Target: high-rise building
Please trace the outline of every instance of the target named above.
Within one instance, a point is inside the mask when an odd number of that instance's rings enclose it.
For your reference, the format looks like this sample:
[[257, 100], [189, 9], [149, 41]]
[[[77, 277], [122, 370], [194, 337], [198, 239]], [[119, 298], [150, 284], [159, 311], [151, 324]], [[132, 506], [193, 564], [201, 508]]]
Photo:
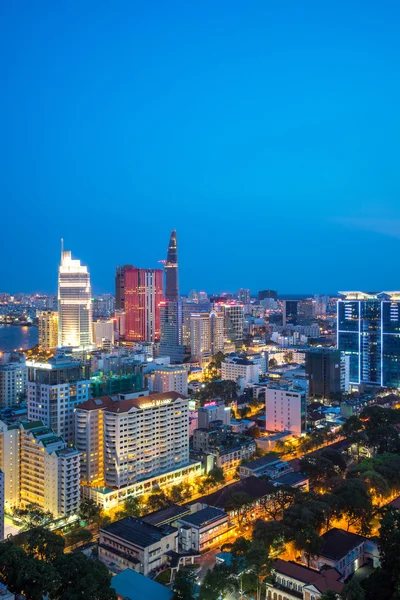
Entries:
[[100, 295], [93, 296], [92, 303], [93, 319], [108, 318], [112, 316], [115, 310], [115, 297], [111, 294], [104, 294]]
[[4, 364], [0, 364], [0, 406], [5, 407], [9, 407], [20, 403], [26, 396], [28, 381], [28, 369], [24, 359], [20, 362], [8, 362]]
[[59, 268], [58, 285], [58, 347], [77, 347], [86, 348], [92, 344], [92, 303], [91, 294], [90, 275], [86, 266], [81, 265], [80, 260], [73, 260], [71, 256], [71, 252], [62, 250], [61, 263]]
[[134, 268], [133, 265], [124, 265], [116, 267], [115, 288], [115, 309], [118, 310], [124, 311], [125, 307], [125, 270]]
[[200, 291], [198, 294], [198, 301], [200, 304], [203, 303], [209, 303], [209, 299], [207, 293], [203, 291]]
[[88, 364], [69, 359], [62, 355], [53, 357], [45, 363], [33, 361], [26, 361], [29, 368], [28, 397], [28, 419], [35, 421], [40, 420], [68, 443], [72, 443], [74, 439], [74, 410], [77, 404], [85, 401], [89, 398], [90, 384]]
[[197, 313], [210, 312], [211, 307], [211, 303], [207, 300], [200, 303], [187, 302], [183, 303], [182, 308], [183, 319], [182, 330], [182, 340], [184, 346], [191, 346], [191, 325], [190, 321], [192, 313]]
[[0, 541], [4, 540], [4, 517], [5, 497], [5, 481], [4, 474], [0, 469]]
[[183, 318], [182, 305], [179, 295], [178, 272], [177, 234], [174, 229], [171, 234], [168, 248], [167, 257], [165, 264], [165, 301], [161, 303], [160, 307], [161, 329], [161, 335], [159, 351], [159, 356], [170, 356], [172, 362], [183, 362], [185, 348], [183, 344], [182, 331]]
[[192, 289], [192, 290], [189, 291], [188, 297], [188, 301], [194, 303], [198, 303], [198, 295], [197, 291]]
[[306, 406], [307, 402], [305, 390], [297, 389], [290, 385], [275, 385], [267, 388], [265, 393], [266, 411], [266, 422], [265, 427], [266, 431], [270, 431], [289, 432], [295, 435], [301, 435], [306, 429]]
[[221, 309], [224, 315], [224, 335], [226, 339], [238, 344], [240, 344], [243, 340], [244, 316], [244, 308], [242, 304], [233, 302], [221, 304], [216, 306]]
[[184, 365], [180, 366], [177, 365], [173, 366], [160, 366], [155, 368], [151, 376], [151, 388], [154, 393], [164, 393], [172, 391], [176, 392], [184, 396], [188, 396], [188, 372]]
[[209, 312], [191, 314], [190, 320], [191, 324], [191, 354], [201, 362], [205, 359], [210, 357], [223, 350], [224, 346], [224, 312], [213, 311]]
[[306, 353], [305, 371], [309, 378], [309, 395], [313, 398], [319, 398], [334, 399], [340, 394], [345, 391], [345, 381], [342, 380], [342, 354], [339, 350], [328, 348], [315, 348]]
[[285, 300], [283, 310], [283, 326], [290, 324], [291, 325], [298, 325], [298, 308], [299, 300]]
[[379, 293], [359, 292], [342, 292], [343, 298], [339, 300], [337, 306], [337, 345], [340, 350], [350, 357], [350, 384], [357, 386], [361, 384], [383, 387], [394, 388], [400, 387], [400, 292], [383, 292]]
[[129, 268], [125, 267], [125, 340], [140, 342], [143, 341], [153, 342], [160, 340], [160, 304], [163, 299], [163, 273], [161, 269], [142, 269], [133, 267]]
[[267, 299], [272, 299], [276, 301], [278, 299], [278, 295], [277, 291], [273, 290], [262, 290], [258, 292], [258, 299], [259, 301]]
[[46, 350], [52, 350], [57, 348], [58, 344], [58, 312], [54, 311], [42, 311], [39, 315], [38, 321], [39, 335], [39, 348]]
[[82, 479], [89, 483], [117, 488], [183, 467], [189, 463], [189, 440], [188, 399], [175, 392], [170, 392], [148, 396], [119, 399], [108, 396], [97, 399], [91, 399], [77, 407], [75, 415], [76, 423], [76, 444], [82, 455]]
[[238, 301], [246, 305], [250, 304], [251, 297], [250, 290], [248, 289], [240, 288], [237, 293], [237, 297]]
[[20, 501], [21, 505], [34, 504], [45, 511], [49, 511], [57, 518], [77, 513], [80, 502], [80, 494], [79, 453], [74, 446], [69, 446], [49, 428], [40, 421], [32, 422], [21, 423], [20, 436]]
[[12, 422], [8, 423], [4, 421], [0, 421], [0, 468], [4, 475], [4, 504], [7, 510], [10, 511], [19, 505], [20, 501], [20, 431], [18, 423]]

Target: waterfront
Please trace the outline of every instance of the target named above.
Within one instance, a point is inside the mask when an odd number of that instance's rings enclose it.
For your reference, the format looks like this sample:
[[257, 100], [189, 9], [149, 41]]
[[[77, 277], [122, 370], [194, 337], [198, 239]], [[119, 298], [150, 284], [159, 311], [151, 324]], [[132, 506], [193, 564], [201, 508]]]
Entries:
[[22, 326], [0, 325], [0, 351], [5, 352], [22, 349], [25, 350], [30, 348], [38, 343], [38, 328], [35, 326]]

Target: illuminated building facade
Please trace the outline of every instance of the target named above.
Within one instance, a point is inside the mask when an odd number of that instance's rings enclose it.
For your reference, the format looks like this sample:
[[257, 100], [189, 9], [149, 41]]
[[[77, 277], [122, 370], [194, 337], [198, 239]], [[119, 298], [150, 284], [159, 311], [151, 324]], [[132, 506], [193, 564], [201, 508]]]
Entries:
[[179, 366], [160, 366], [155, 368], [151, 376], [151, 389], [157, 393], [162, 393], [174, 391], [187, 397], [188, 394], [188, 370], [183, 366]]
[[9, 407], [20, 403], [25, 397], [28, 384], [28, 369], [24, 361], [19, 362], [9, 362], [4, 364], [0, 364], [0, 406], [5, 407]]
[[152, 342], [160, 340], [160, 304], [163, 299], [163, 271], [160, 269], [141, 269], [133, 267], [128, 269], [126, 266], [124, 275], [125, 279], [125, 298], [124, 302], [125, 308], [125, 338], [130, 341], [135, 341], [139, 342], [144, 341]]
[[207, 313], [192, 313], [190, 318], [191, 336], [190, 334], [191, 348], [191, 353], [201, 364], [203, 359], [212, 357], [218, 352], [224, 350], [224, 312], [213, 311]]
[[[174, 392], [132, 398], [126, 395], [124, 399], [108, 396], [97, 399], [91, 399], [77, 407], [75, 414], [76, 432], [76, 446], [82, 452], [83, 462], [86, 456], [86, 468], [82, 465], [82, 481], [89, 483], [100, 483], [113, 488], [119, 488], [166, 473], [176, 470], [189, 464], [189, 425], [188, 398]], [[93, 411], [97, 416], [91, 416]]]
[[80, 501], [79, 453], [74, 446], [69, 446], [49, 428], [40, 421], [22, 423], [20, 431], [20, 505], [34, 504], [46, 511], [50, 511], [56, 518], [78, 513]]
[[38, 321], [39, 337], [39, 348], [46, 350], [53, 350], [57, 348], [58, 344], [58, 312], [54, 311], [42, 311], [39, 315]]
[[72, 443], [74, 439], [74, 410], [77, 404], [86, 401], [89, 397], [90, 387], [89, 368], [87, 364], [72, 360], [63, 356], [55, 356], [46, 363], [41, 363], [34, 361], [26, 361], [29, 368], [28, 395], [27, 403], [28, 409], [28, 419], [33, 421], [40, 420], [68, 443]]
[[239, 344], [243, 341], [244, 313], [244, 307], [241, 303], [230, 302], [221, 305], [217, 305], [218, 309], [221, 309], [224, 315], [224, 335], [226, 339]]
[[248, 289], [240, 288], [237, 293], [237, 295], [238, 301], [246, 305], [250, 304], [251, 297], [250, 290], [251, 289]]
[[357, 386], [361, 384], [383, 387], [400, 388], [400, 292], [365, 293], [361, 292], [342, 292], [343, 298], [337, 301], [337, 348], [350, 357], [350, 384]]
[[73, 260], [70, 251], [62, 251], [61, 262], [59, 269], [58, 282], [58, 347], [78, 347], [82, 348], [89, 347], [92, 343], [92, 303], [91, 294], [90, 275], [86, 266], [81, 265], [80, 260]]
[[125, 274], [126, 270], [134, 269], [134, 265], [124, 265], [122, 266], [118, 266], [116, 270], [115, 285], [115, 309], [117, 310], [124, 311], [125, 307]]

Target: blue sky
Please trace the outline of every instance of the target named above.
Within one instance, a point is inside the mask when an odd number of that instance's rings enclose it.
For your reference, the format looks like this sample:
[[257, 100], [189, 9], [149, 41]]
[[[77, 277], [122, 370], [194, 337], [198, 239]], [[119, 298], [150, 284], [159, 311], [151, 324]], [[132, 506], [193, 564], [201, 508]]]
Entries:
[[399, 289], [397, 261], [400, 251], [400, 181], [398, 172], [400, 128], [400, 47], [398, 37], [400, 5], [394, 2], [223, 1], [170, 2], [27, 2], [3, 3], [0, 8], [0, 52], [5, 59], [2, 65], [0, 172], [0, 291], [55, 291], [60, 241], [90, 268], [94, 292], [112, 291], [115, 266], [123, 262], [154, 268], [165, 255], [171, 229], [178, 230], [181, 291], [193, 288], [211, 291], [275, 288], [282, 292], [334, 292], [339, 289]]

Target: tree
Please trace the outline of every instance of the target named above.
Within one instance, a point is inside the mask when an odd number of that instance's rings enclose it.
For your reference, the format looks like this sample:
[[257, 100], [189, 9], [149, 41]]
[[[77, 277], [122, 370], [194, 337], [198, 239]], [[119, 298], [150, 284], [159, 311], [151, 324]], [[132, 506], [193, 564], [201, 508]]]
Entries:
[[40, 600], [47, 595], [52, 598], [57, 597], [59, 588], [61, 583], [58, 573], [54, 566], [47, 563], [36, 558], [31, 558], [23, 560], [19, 570], [17, 584], [18, 588], [23, 591], [24, 596], [28, 600]]
[[394, 510], [390, 510], [382, 517], [379, 535], [379, 541], [382, 567], [395, 581], [400, 581], [400, 513]]
[[248, 432], [248, 435], [254, 439], [258, 439], [261, 435], [261, 433], [260, 428], [256, 425], [252, 426], [254, 427], [249, 428]]
[[217, 369], [221, 369], [222, 362], [225, 360], [226, 356], [223, 352], [219, 351], [212, 357], [212, 359], [215, 364], [215, 366]]
[[54, 563], [58, 557], [63, 555], [65, 547], [65, 541], [63, 537], [43, 527], [37, 527], [30, 530], [27, 535], [26, 545], [23, 547], [29, 556], [35, 557], [49, 563]]
[[337, 594], [333, 591], [329, 589], [327, 589], [319, 598], [319, 600], [337, 600]]
[[232, 571], [227, 565], [223, 564], [214, 566], [214, 569], [207, 571], [206, 575], [201, 586], [199, 596], [199, 600], [217, 600], [227, 592], [235, 590], [237, 587], [237, 580]]
[[322, 541], [316, 530], [309, 526], [304, 529], [298, 532], [295, 537], [295, 546], [298, 550], [303, 551], [307, 559], [307, 564], [310, 568], [310, 563], [312, 558], [317, 555], [321, 549]]
[[13, 514], [14, 517], [21, 521], [21, 530], [28, 530], [34, 527], [44, 527], [50, 524], [54, 519], [53, 514], [49, 511], [44, 511], [37, 505], [32, 503], [27, 505], [23, 508], [18, 508], [14, 509]]
[[116, 595], [113, 589], [110, 588], [111, 580], [111, 576], [104, 564], [99, 561], [90, 559], [81, 553], [70, 553], [65, 555], [56, 561], [55, 565], [61, 580], [60, 591], [57, 596], [57, 600], [81, 600], [85, 598], [92, 600], [116, 600]]
[[254, 577], [255, 584], [256, 599], [260, 600], [264, 581], [271, 571], [272, 566], [272, 562], [269, 558], [269, 554], [263, 542], [253, 541], [245, 557], [245, 560], [247, 568], [247, 572]]
[[188, 485], [183, 483], [181, 483], [171, 487], [169, 491], [169, 496], [172, 502], [177, 503], [183, 502], [189, 498], [190, 498], [190, 489]]
[[358, 582], [356, 578], [352, 577], [348, 583], [344, 587], [341, 593], [341, 598], [344, 600], [365, 600], [365, 592], [361, 586]]
[[81, 543], [86, 543], [90, 542], [93, 538], [92, 534], [89, 530], [82, 527], [76, 527], [65, 537], [67, 545], [72, 547], [76, 546]]
[[93, 523], [99, 519], [101, 514], [101, 508], [94, 500], [89, 498], [84, 500], [80, 505], [79, 511], [79, 515], [80, 519], [89, 523]]
[[230, 512], [233, 511], [236, 513], [239, 526], [243, 522], [252, 504], [252, 499], [247, 493], [243, 492], [234, 492], [230, 497], [224, 509]]
[[0, 544], [0, 578], [13, 593], [20, 593], [22, 588], [18, 588], [18, 580], [20, 568], [22, 564], [26, 559], [26, 552], [20, 547], [16, 546], [9, 541]]
[[346, 518], [349, 530], [350, 526], [354, 526], [362, 535], [369, 533], [370, 526], [369, 524], [372, 512], [372, 503], [368, 492], [365, 485], [361, 480], [353, 479], [344, 480], [344, 481], [333, 490], [331, 495], [333, 507], [335, 512], [338, 516], [342, 515]]
[[180, 568], [177, 573], [175, 579], [173, 586], [174, 593], [177, 600], [194, 600], [195, 596], [195, 576], [192, 570], [187, 568]]
[[262, 542], [270, 553], [272, 548], [278, 543], [284, 541], [286, 530], [285, 525], [280, 521], [273, 520], [269, 521], [265, 521], [259, 518], [254, 525], [252, 537], [253, 541]]
[[268, 364], [270, 368], [274, 368], [274, 367], [278, 366], [278, 363], [276, 359], [274, 358], [272, 358], [270, 359]]
[[284, 362], [287, 363], [291, 363], [293, 360], [293, 352], [291, 351], [289, 351], [284, 354]]
[[153, 492], [148, 498], [147, 502], [147, 506], [150, 511], [156, 511], [168, 506], [171, 502], [167, 495], [162, 491], [157, 492]]
[[140, 517], [143, 513], [143, 503], [140, 498], [133, 496], [129, 496], [125, 501], [121, 510], [117, 514], [120, 519], [124, 518], [128, 516], [136, 517]]

